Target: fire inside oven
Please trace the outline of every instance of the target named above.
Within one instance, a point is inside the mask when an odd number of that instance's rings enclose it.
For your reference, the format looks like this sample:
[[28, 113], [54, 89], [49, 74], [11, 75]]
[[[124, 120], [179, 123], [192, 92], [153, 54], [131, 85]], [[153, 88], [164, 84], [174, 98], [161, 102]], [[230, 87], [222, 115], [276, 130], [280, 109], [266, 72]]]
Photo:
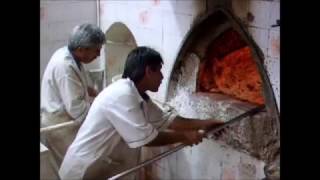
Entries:
[[190, 31], [187, 35], [179, 52], [174, 66], [172, 70], [170, 80], [166, 97], [166, 101], [178, 111], [180, 115], [190, 118], [197, 118], [201, 119], [212, 118], [227, 121], [257, 106], [266, 104], [267, 110], [253, 116], [246, 118], [230, 129], [227, 136], [222, 137], [222, 141], [234, 148], [266, 162], [268, 168], [279, 156], [279, 136], [278, 115], [274, 110], [276, 107], [272, 90], [266, 74], [261, 68], [263, 63], [263, 59], [259, 59], [256, 54], [262, 53], [253, 41], [248, 41], [248, 36], [243, 29], [231, 15], [224, 11], [217, 11], [199, 21]]
[[264, 104], [264, 99], [262, 93], [262, 81], [252, 56], [250, 48], [241, 38], [239, 34], [231, 28], [224, 32], [215, 40], [208, 47], [205, 59], [200, 65], [197, 82], [198, 82], [197, 91], [202, 92], [220, 92], [242, 100], [261, 105]]

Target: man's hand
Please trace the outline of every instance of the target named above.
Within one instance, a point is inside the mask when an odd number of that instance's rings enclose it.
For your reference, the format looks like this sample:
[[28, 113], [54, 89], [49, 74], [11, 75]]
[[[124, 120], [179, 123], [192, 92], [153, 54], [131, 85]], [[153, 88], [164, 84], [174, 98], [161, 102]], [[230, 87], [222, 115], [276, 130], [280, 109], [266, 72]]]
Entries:
[[98, 92], [94, 89], [90, 87], [88, 87], [88, 93], [90, 97], [96, 97], [98, 94]]
[[204, 133], [202, 133], [198, 131], [186, 131], [185, 133], [184, 131], [185, 140], [181, 143], [183, 143], [187, 145], [191, 145], [189, 146], [200, 144], [198, 143], [202, 142], [203, 136], [204, 138]]
[[[211, 119], [212, 120], [207, 120], [207, 123], [201, 128], [206, 132], [207, 132], [224, 124], [224, 122], [222, 121]], [[224, 134], [225, 134], [225, 128], [222, 129], [214, 133], [214, 139], [218, 139], [220, 137]]]
[[220, 126], [224, 124], [224, 122], [219, 120], [211, 119], [206, 120], [206, 123], [203, 124], [201, 128], [202, 129], [206, 131], [206, 132]]

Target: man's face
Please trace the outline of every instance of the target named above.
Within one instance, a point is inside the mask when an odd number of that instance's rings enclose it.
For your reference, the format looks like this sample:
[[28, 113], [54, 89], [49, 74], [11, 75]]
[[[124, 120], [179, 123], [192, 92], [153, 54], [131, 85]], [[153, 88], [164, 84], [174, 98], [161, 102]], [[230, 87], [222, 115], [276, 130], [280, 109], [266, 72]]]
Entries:
[[149, 70], [149, 90], [153, 92], [157, 92], [160, 85], [162, 81], [163, 77], [161, 70], [162, 66], [161, 64], [160, 66], [159, 66], [154, 70], [153, 71], [150, 67]]
[[82, 62], [86, 64], [90, 63], [94, 60], [99, 56], [100, 56], [100, 52], [102, 47], [100, 44], [99, 46], [90, 48], [83, 48], [83, 60]]

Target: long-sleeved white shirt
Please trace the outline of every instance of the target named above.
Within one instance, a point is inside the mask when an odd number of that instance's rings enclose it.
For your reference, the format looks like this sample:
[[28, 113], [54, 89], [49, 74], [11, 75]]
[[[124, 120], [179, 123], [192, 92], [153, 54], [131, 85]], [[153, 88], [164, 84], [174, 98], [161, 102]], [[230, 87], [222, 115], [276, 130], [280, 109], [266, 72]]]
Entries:
[[[89, 166], [104, 155], [111, 159], [115, 157], [123, 163], [129, 163], [130, 159], [132, 160], [136, 159], [132, 148], [136, 148], [141, 147], [150, 142], [158, 135], [158, 131], [165, 130], [178, 114], [174, 110], [166, 111], [162, 110], [150, 100], [144, 101], [138, 92], [133, 82], [129, 79], [120, 79], [107, 87], [96, 97], [86, 118], [79, 130], [75, 139], [69, 147], [59, 171], [59, 174], [62, 180], [73, 179], [82, 179]], [[121, 167], [126, 167], [126, 164], [121, 164]]]
[[[41, 112], [43, 116], [52, 116], [51, 120], [52, 119], [58, 119], [53, 117], [70, 116], [65, 118], [67, 118], [82, 122], [85, 118], [89, 110], [90, 106], [90, 100], [88, 92], [88, 76], [84, 67], [79, 62], [79, 68], [70, 52], [66, 46], [59, 49], [54, 53], [49, 62], [44, 73], [41, 86]], [[54, 124], [61, 122], [46, 122], [44, 123]]]

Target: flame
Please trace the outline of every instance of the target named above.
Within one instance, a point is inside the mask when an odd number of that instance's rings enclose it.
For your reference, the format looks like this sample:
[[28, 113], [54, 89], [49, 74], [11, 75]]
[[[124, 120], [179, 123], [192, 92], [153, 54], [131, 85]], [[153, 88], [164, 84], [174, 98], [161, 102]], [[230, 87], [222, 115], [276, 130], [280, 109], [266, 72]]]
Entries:
[[[225, 94], [230, 95], [239, 99], [251, 102], [257, 104], [264, 104], [264, 99], [262, 93], [262, 81], [255, 63], [254, 61], [249, 47], [244, 44], [239, 35], [235, 36], [236, 31], [227, 31], [223, 36], [223, 37], [214, 42], [209, 49], [207, 60], [200, 65], [198, 79], [198, 91], [207, 92], [221, 92]], [[223, 40], [226, 41], [223, 46]]]

